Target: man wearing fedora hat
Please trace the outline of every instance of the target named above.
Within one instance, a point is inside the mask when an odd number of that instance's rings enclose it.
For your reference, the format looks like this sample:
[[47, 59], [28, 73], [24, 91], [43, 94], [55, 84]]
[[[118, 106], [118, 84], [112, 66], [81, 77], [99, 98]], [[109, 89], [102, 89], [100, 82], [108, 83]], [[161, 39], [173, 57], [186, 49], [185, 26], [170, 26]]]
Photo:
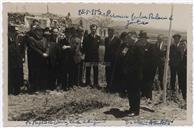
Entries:
[[[179, 34], [175, 34], [174, 36], [173, 34], [174, 44], [173, 42], [170, 48], [170, 56], [169, 54], [170, 59], [169, 63], [171, 72], [170, 86], [171, 85], [172, 96], [175, 100], [176, 98], [176, 93], [175, 89], [176, 89], [175, 87], [176, 75], [178, 75], [178, 79], [179, 89], [181, 89], [181, 92], [183, 88], [182, 86], [182, 84], [183, 86], [182, 81], [184, 81], [184, 77], [182, 71], [182, 64], [183, 58], [182, 51], [184, 51], [185, 47], [182, 45], [181, 40], [181, 35]], [[184, 98], [185, 100], [185, 95]]]

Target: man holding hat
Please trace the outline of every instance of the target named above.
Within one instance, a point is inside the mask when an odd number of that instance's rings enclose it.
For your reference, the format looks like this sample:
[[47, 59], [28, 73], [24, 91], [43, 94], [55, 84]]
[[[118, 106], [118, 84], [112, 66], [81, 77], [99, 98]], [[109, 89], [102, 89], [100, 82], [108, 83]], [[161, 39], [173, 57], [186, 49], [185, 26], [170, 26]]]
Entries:
[[134, 116], [138, 116], [140, 111], [140, 89], [141, 85], [140, 85], [142, 70], [142, 59], [143, 55], [141, 51], [141, 46], [137, 41], [137, 33], [135, 32], [131, 32], [131, 35], [129, 40], [122, 52], [124, 58], [123, 59], [123, 63], [122, 67], [123, 71], [122, 70], [125, 83], [125, 88], [127, 91], [129, 103], [130, 108], [129, 111], [129, 115], [130, 117]]

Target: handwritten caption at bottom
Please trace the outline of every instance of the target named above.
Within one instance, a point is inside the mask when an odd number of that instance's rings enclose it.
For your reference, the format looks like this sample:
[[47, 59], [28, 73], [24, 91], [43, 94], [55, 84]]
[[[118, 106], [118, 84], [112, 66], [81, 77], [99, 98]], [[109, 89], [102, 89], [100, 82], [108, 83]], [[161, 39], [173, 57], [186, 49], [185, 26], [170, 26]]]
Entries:
[[[25, 122], [26, 126], [72, 126], [83, 125], [90, 126], [107, 125], [111, 125], [108, 120], [56, 120], [52, 121], [27, 121]], [[150, 120], [125, 120], [124, 123], [126, 126], [135, 125], [156, 125], [160, 126], [165, 125], [171, 125], [173, 122], [173, 120], [164, 119], [158, 120], [152, 119]], [[118, 123], [119, 125], [119, 122]]]

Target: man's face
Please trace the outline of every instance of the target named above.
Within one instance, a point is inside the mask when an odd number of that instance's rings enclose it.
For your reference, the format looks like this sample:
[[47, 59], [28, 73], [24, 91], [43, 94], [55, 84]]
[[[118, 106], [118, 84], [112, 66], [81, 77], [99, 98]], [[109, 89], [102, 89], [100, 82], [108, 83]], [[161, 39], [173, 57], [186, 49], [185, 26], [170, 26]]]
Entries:
[[174, 37], [174, 41], [176, 44], [180, 42], [180, 38], [178, 37]]
[[132, 33], [131, 38], [132, 40], [136, 41], [137, 39], [137, 35], [133, 34]]
[[68, 39], [71, 35], [70, 32], [65, 32], [65, 35]]
[[111, 37], [114, 35], [114, 34], [113, 30], [108, 30], [108, 36]]
[[123, 38], [123, 42], [128, 43], [129, 39], [128, 35], [127, 35]]
[[45, 35], [50, 35], [50, 32], [49, 31], [45, 31], [44, 34]]
[[39, 22], [37, 21], [33, 23], [35, 24], [33, 25], [39, 25]]
[[162, 42], [164, 37], [162, 36], [158, 36], [157, 38], [158, 42]]
[[16, 35], [19, 34], [19, 28], [17, 27], [15, 27], [15, 33]]
[[51, 38], [55, 40], [58, 36], [59, 32], [58, 33], [58, 29], [54, 29], [51, 34]]
[[37, 21], [36, 20], [33, 24], [31, 29], [34, 30], [35, 30], [38, 25], [39, 27], [39, 22]]
[[84, 33], [82, 32], [84, 31], [81, 31], [76, 34], [80, 37], [82, 37]]
[[52, 35], [51, 34], [49, 31], [45, 31], [44, 34], [45, 37], [48, 38]]
[[59, 32], [58, 29], [54, 29], [53, 32], [53, 34], [55, 37], [58, 36]]
[[91, 27], [91, 32], [92, 34], [96, 34], [97, 27], [95, 26], [93, 27]]
[[187, 45], [187, 41], [183, 41], [185, 45]]

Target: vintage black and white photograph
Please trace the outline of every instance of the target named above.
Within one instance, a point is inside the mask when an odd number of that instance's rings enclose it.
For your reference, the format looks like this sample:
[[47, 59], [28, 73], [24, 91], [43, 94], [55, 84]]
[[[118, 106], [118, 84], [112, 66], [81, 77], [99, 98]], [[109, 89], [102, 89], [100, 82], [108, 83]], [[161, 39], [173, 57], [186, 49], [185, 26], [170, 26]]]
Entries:
[[21, 121], [21, 126], [93, 126], [104, 125], [108, 126], [155, 125], [161, 126], [166, 125], [192, 125], [192, 57], [192, 4], [157, 4], [109, 3], [51, 3], [4, 3], [3, 6], [3, 68], [3, 74], [4, 80], [3, 84], [4, 118], [4, 125], [9, 126], [14, 126]]

